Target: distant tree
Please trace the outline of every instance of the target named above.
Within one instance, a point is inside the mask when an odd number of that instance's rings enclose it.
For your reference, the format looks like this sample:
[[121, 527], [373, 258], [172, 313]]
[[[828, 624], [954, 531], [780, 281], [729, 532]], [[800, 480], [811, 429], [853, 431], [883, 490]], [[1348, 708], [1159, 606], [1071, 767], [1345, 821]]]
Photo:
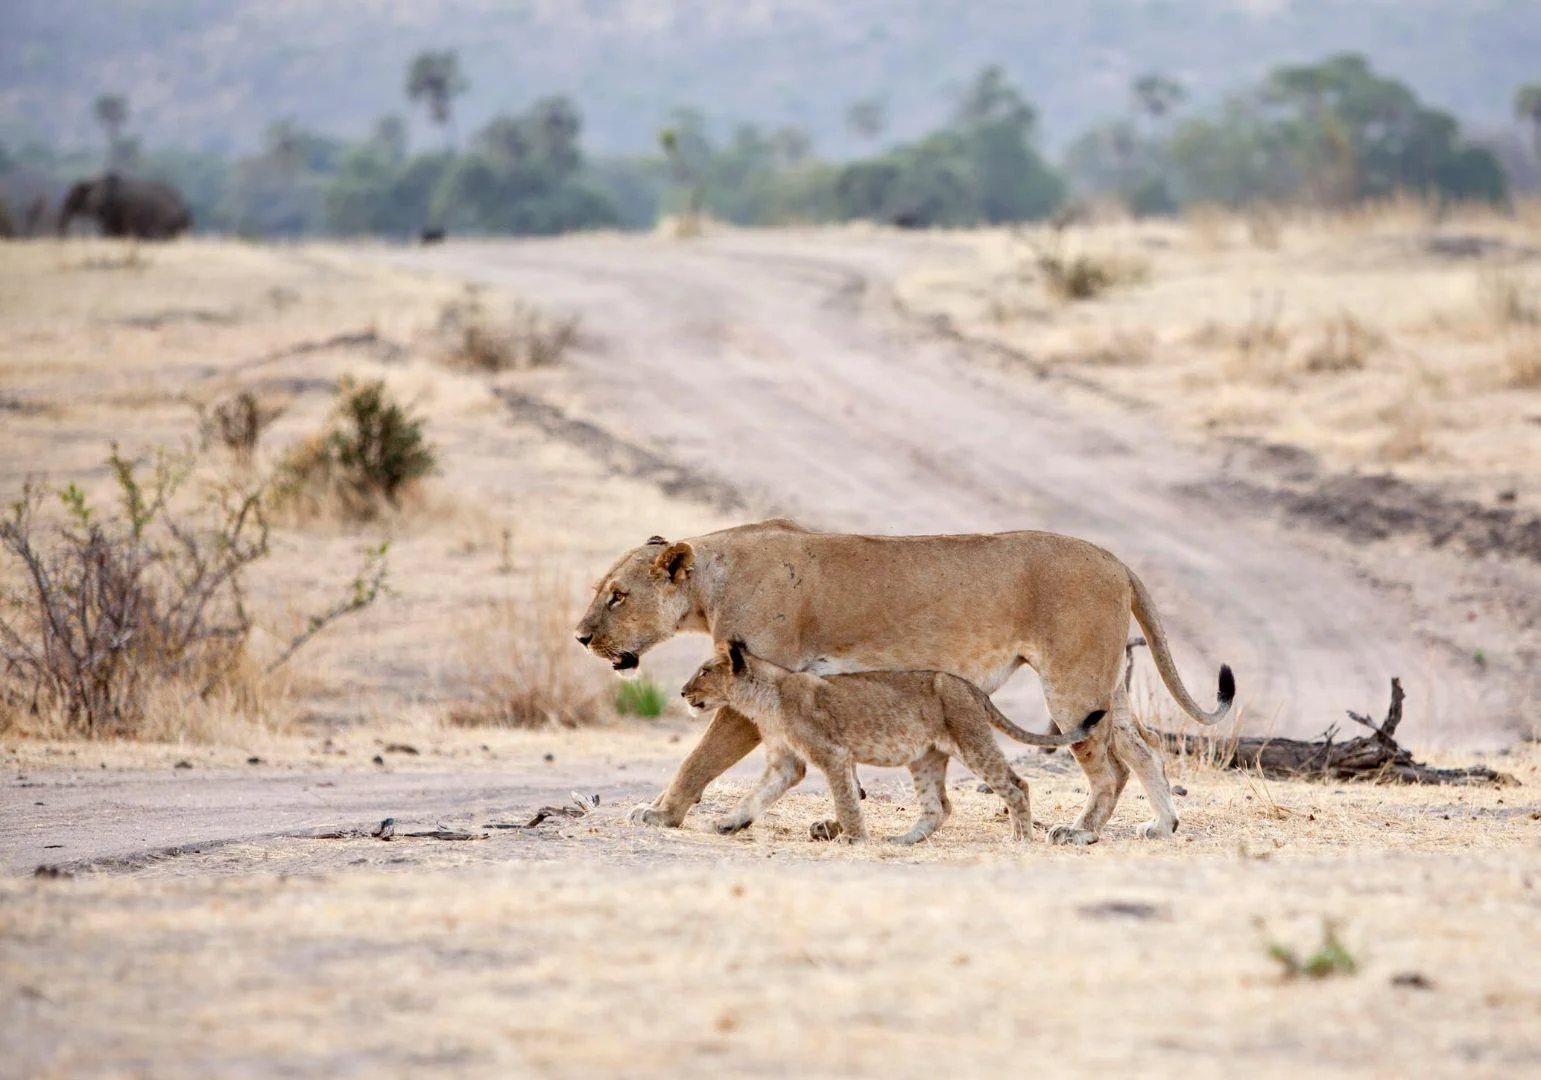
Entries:
[[431, 120], [445, 131], [447, 144], [453, 151], [456, 140], [453, 118], [453, 100], [462, 95], [469, 85], [460, 68], [458, 54], [455, 50], [430, 51], [417, 54], [409, 68], [406, 83], [406, 94], [412, 103], [424, 103], [428, 109]]
[[263, 155], [280, 174], [292, 180], [305, 163], [305, 135], [294, 121], [287, 119], [270, 124], [263, 137]]
[[989, 123], [1003, 123], [1029, 130], [1036, 124], [1036, 111], [1007, 80], [1003, 69], [998, 65], [990, 65], [981, 70], [963, 96], [956, 109], [955, 123], [965, 127]]
[[770, 147], [777, 167], [782, 168], [796, 167], [810, 158], [813, 150], [812, 140], [808, 133], [802, 129], [794, 126], [784, 126], [773, 133], [770, 138]]
[[123, 138], [123, 132], [129, 117], [129, 104], [127, 98], [120, 94], [102, 94], [95, 99], [93, 110], [95, 118], [103, 130], [107, 141], [107, 151], [104, 166], [109, 170], [120, 167], [124, 162], [128, 149]]
[[674, 124], [661, 130], [658, 136], [659, 146], [665, 157], [676, 182], [687, 188], [686, 216], [690, 219], [698, 218], [704, 203], [706, 191], [706, 173], [710, 163], [711, 151], [700, 116], [691, 110], [677, 110]]
[[1541, 159], [1541, 81], [1521, 86], [1516, 93], [1514, 103], [1514, 114], [1521, 123], [1529, 126], [1531, 130], [1532, 148], [1535, 155]]
[[388, 159], [398, 164], [405, 159], [407, 152], [407, 131], [405, 122], [402, 117], [392, 114], [380, 118], [376, 123], [370, 139], [383, 151]]
[[1136, 108], [1148, 118], [1152, 127], [1156, 126], [1186, 99], [1187, 93], [1182, 84], [1167, 76], [1152, 72], [1139, 77], [1133, 83], [1131, 89]]
[[877, 97], [855, 101], [846, 110], [846, 127], [854, 135], [863, 140], [875, 141], [882, 136], [887, 126], [887, 107], [885, 102]]

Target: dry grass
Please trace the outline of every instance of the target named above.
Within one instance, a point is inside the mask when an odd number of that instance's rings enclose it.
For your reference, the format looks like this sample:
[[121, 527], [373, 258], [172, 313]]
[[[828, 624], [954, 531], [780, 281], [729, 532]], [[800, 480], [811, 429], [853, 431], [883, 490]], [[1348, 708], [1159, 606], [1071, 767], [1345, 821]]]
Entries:
[[464, 296], [442, 306], [437, 331], [446, 341], [443, 355], [446, 363], [491, 373], [541, 368], [559, 363], [579, 339], [581, 321], [577, 316], [553, 317], [524, 302], [510, 304], [506, 315], [496, 316], [489, 310], [480, 289], [468, 287]]
[[1082, 384], [1106, 390], [1111, 401], [1143, 403], [1166, 428], [1196, 443], [1221, 435], [1308, 449], [1330, 471], [1388, 467], [1408, 479], [1475, 486], [1484, 491], [1516, 491], [1519, 506], [1541, 507], [1541, 431], [1529, 386], [1533, 332], [1541, 312], [1534, 265], [1523, 252], [1541, 246], [1536, 206], [1523, 204], [1513, 217], [1475, 208], [1436, 209], [1406, 198], [1341, 214], [1272, 211], [1266, 217], [1278, 236], [1249, 241], [1250, 218], [1210, 209], [1194, 210], [1181, 221], [1107, 222], [1080, 227], [1073, 238], [1083, 251], [1137, 253], [1151, 268], [1142, 288], [1105, 290], [1095, 304], [1044, 305], [1038, 283], [1020, 275], [1023, 243], [1053, 244], [1049, 232], [986, 230], [962, 237], [974, 254], [924, 266], [895, 286], [905, 308], [924, 318], [945, 318], [956, 331], [1039, 357], [1086, 358], [1090, 342], [1140, 335], [1159, 343], [1141, 363], [1085, 363]]
[[1541, 388], [1541, 333], [1532, 332], [1513, 336], [1506, 346], [1503, 362], [1504, 381], [1507, 386], [1520, 389], [1532, 389]]
[[1149, 267], [1143, 260], [1124, 255], [1112, 255], [1087, 252], [1065, 252], [1062, 244], [1056, 243], [1052, 248], [1040, 250], [1034, 255], [1034, 264], [1042, 277], [1045, 289], [1052, 297], [1069, 302], [1094, 299], [1119, 286], [1138, 284], [1148, 279]]
[[522, 595], [495, 602], [464, 634], [466, 681], [473, 689], [474, 700], [453, 705], [445, 713], [447, 722], [459, 727], [572, 728], [594, 724], [605, 716], [605, 682], [599, 668], [572, 640], [572, 630], [581, 614], [581, 606], [573, 600], [571, 589], [538, 580]]
[[1334, 374], [1365, 370], [1373, 356], [1388, 345], [1385, 336], [1367, 325], [1345, 310], [1326, 323], [1316, 341], [1311, 344], [1304, 356], [1305, 371]]

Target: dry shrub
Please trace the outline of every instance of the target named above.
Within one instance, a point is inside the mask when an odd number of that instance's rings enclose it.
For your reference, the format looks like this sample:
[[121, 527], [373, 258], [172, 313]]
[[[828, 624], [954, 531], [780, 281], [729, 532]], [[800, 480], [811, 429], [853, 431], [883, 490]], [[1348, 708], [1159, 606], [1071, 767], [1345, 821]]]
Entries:
[[1345, 310], [1324, 326], [1321, 335], [1308, 349], [1304, 358], [1305, 370], [1315, 373], [1338, 373], [1363, 370], [1371, 357], [1385, 347], [1387, 341], [1384, 335], [1363, 323]]
[[446, 721], [455, 726], [490, 726], [516, 728], [580, 727], [602, 720], [605, 686], [599, 665], [573, 641], [572, 630], [580, 615], [568, 589], [537, 582], [522, 599], [504, 599], [493, 606], [490, 618], [467, 634], [467, 674], [474, 700], [455, 705], [446, 713]]
[[492, 373], [549, 366], [558, 363], [579, 338], [581, 321], [578, 316], [552, 317], [523, 302], [515, 303], [506, 318], [497, 318], [487, 311], [478, 290], [471, 289], [460, 299], [446, 304], [441, 310], [437, 331], [447, 340], [444, 357], [446, 363]]
[[1277, 292], [1268, 297], [1260, 293], [1253, 293], [1247, 321], [1240, 326], [1217, 332], [1217, 343], [1222, 343], [1232, 348], [1232, 357], [1227, 369], [1232, 376], [1261, 378], [1267, 381], [1277, 381], [1287, 375], [1287, 354], [1294, 334], [1283, 325], [1283, 296]]
[[1148, 330], [1133, 331], [1116, 331], [1106, 338], [1092, 346], [1068, 355], [1064, 359], [1084, 364], [1107, 367], [1119, 367], [1138, 366], [1149, 362], [1154, 354], [1155, 336]]
[[224, 445], [241, 463], [250, 463], [263, 433], [282, 415], [283, 407], [263, 405], [250, 390], [244, 390], [210, 409], [198, 404], [201, 445], [205, 449], [215, 444]]
[[32, 727], [73, 735], [143, 737], [154, 698], [179, 700], [184, 707], [219, 692], [240, 702], [246, 643], [253, 624], [246, 610], [243, 579], [246, 569], [269, 554], [260, 486], [215, 485], [195, 514], [172, 508], [172, 501], [190, 473], [191, 462], [162, 455], [146, 483], [114, 445], [109, 461], [120, 505], [110, 512], [93, 505], [73, 483], [58, 493], [64, 520], [44, 521], [45, 491], [30, 483], [0, 528], [0, 548], [17, 566], [20, 584], [0, 594], [0, 729]]
[[1541, 333], [1532, 332], [1513, 337], [1508, 344], [1504, 359], [1504, 382], [1510, 387], [1520, 389], [1541, 389]]
[[403, 498], [437, 468], [437, 451], [422, 435], [422, 421], [388, 395], [383, 381], [358, 382], [348, 377], [341, 384], [331, 420], [326, 429], [289, 451], [279, 469], [278, 501], [320, 517], [330, 510], [349, 520], [366, 521], [378, 517], [385, 509], [400, 509]]
[[1045, 280], [1045, 286], [1051, 295], [1065, 301], [1076, 301], [1096, 298], [1116, 286], [1140, 283], [1148, 279], [1148, 265], [1142, 261], [1124, 257], [1100, 255], [1084, 252], [1068, 255], [1057, 248], [1037, 253], [1036, 263]]

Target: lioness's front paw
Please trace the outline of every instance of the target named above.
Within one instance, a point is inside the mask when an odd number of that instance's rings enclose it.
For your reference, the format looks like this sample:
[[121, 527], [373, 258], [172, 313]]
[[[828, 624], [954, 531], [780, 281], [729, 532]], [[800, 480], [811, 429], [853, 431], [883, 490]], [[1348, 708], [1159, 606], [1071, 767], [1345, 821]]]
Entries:
[[670, 813], [647, 804], [635, 806], [629, 813], [628, 820], [633, 824], [669, 828], [678, 827], [680, 820]]
[[1158, 819], [1143, 823], [1138, 829], [1138, 835], [1143, 839], [1153, 840], [1170, 838], [1175, 832], [1178, 824], [1175, 820], [1169, 827]]
[[1096, 834], [1088, 830], [1070, 826], [1056, 826], [1050, 830], [1049, 839], [1052, 844], [1084, 846], [1096, 843], [1098, 838]]
[[722, 835], [730, 835], [743, 830], [753, 823], [754, 818], [745, 812], [736, 812], [717, 820], [714, 824], [715, 831]]
[[836, 838], [836, 842], [848, 845], [860, 845], [865, 843], [867, 839], [865, 835], [855, 835], [843, 833]]
[[841, 827], [837, 820], [831, 820], [816, 821], [810, 825], [810, 839], [817, 841], [830, 841], [835, 839], [840, 835]]

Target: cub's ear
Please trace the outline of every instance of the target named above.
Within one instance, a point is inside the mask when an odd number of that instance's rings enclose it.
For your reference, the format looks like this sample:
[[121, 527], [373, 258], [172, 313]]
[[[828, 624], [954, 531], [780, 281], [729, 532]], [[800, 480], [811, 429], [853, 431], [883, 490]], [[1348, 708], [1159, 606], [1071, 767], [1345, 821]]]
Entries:
[[665, 545], [669, 542], [664, 537], [657, 535], [652, 535], [646, 542], [645, 546]]
[[732, 673], [736, 675], [742, 674], [746, 666], [744, 657], [745, 649], [744, 643], [740, 640], [735, 639], [729, 643], [729, 655]]
[[660, 552], [653, 563], [653, 572], [655, 576], [666, 577], [677, 584], [688, 574], [693, 564], [694, 552], [690, 544], [682, 541], [668, 545]]

